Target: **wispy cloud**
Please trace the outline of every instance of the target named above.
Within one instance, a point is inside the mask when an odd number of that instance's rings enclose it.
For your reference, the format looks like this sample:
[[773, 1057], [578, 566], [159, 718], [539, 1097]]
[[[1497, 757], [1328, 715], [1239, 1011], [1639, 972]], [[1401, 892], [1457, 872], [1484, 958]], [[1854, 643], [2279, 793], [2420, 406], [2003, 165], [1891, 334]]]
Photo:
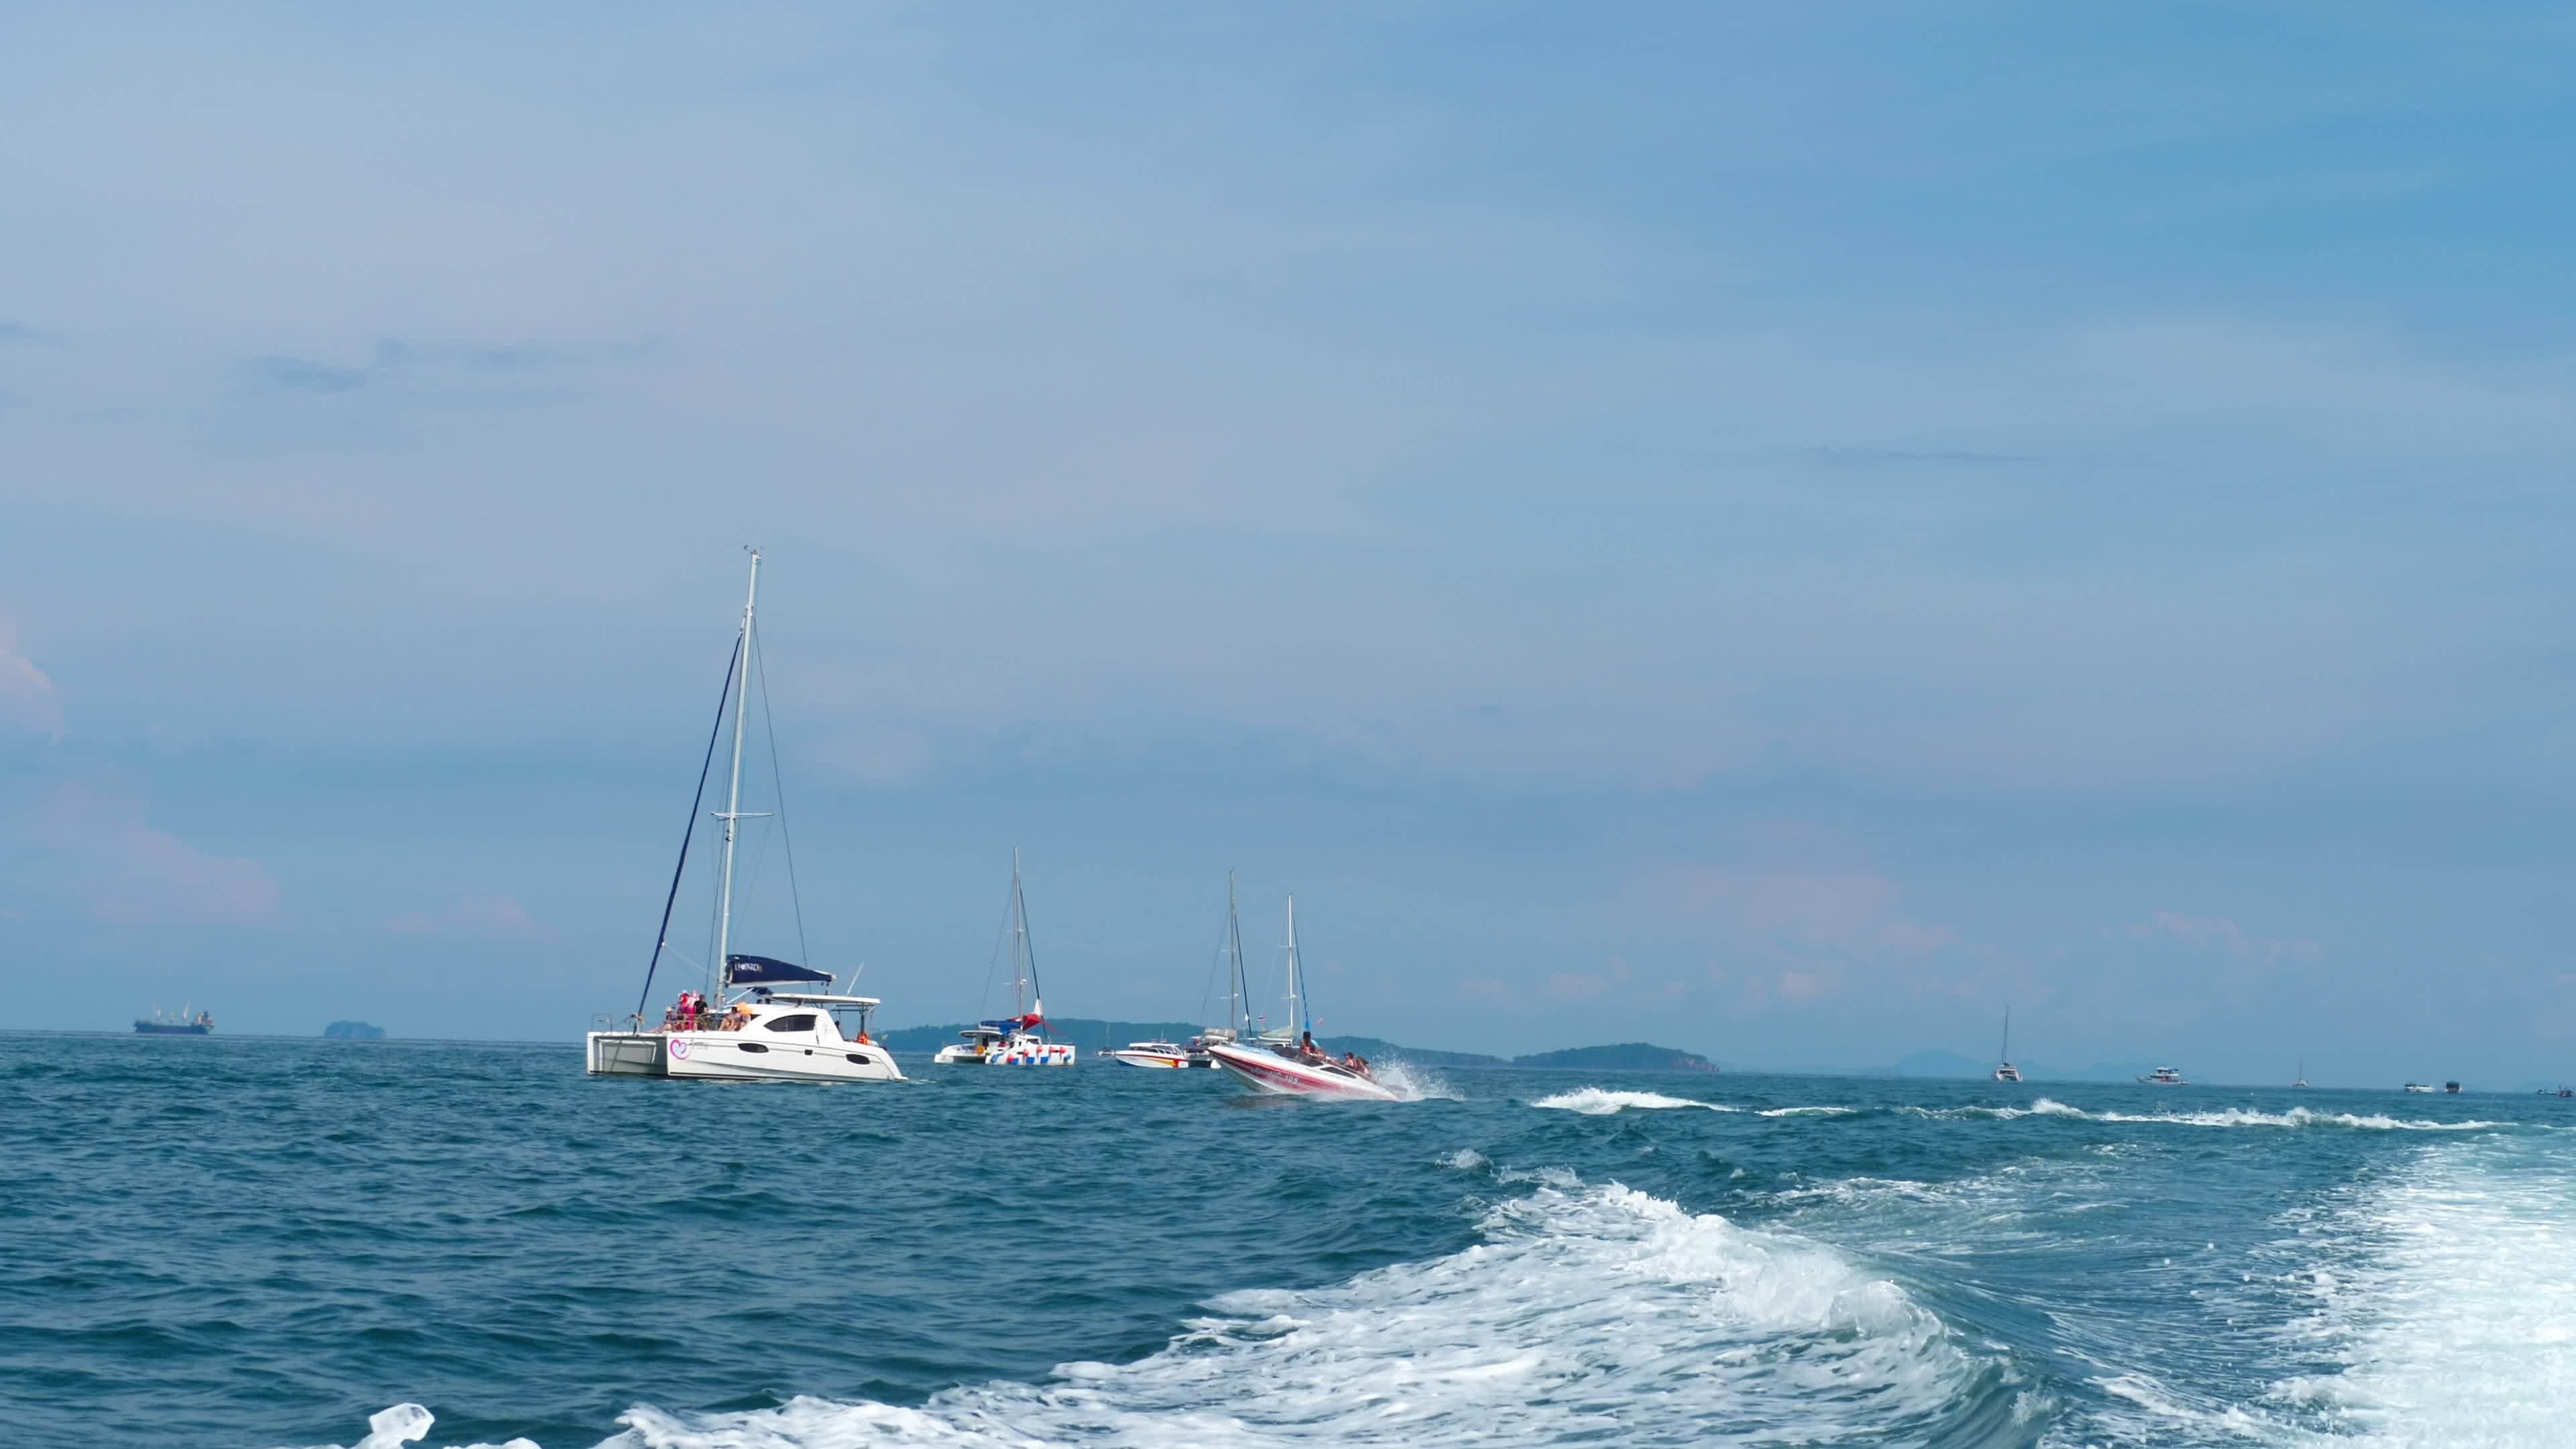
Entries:
[[112, 923], [146, 925], [267, 925], [279, 921], [280, 885], [267, 869], [252, 859], [211, 853], [147, 822], [140, 792], [111, 785], [71, 783], [56, 787], [45, 798], [36, 816], [36, 843], [72, 863], [74, 884], [93, 916]]
[[2254, 935], [2234, 920], [2158, 911], [2146, 920], [2132, 925], [2126, 931], [2132, 939], [2173, 941], [2197, 950], [2219, 953], [2240, 962], [2265, 965], [2289, 961], [2316, 961], [2324, 954], [2318, 942], [2303, 938], [2268, 938]]
[[14, 625], [9, 621], [0, 619], [0, 723], [60, 740], [65, 732], [65, 722], [56, 686], [20, 649]]
[[291, 391], [322, 393], [353, 392], [366, 386], [370, 376], [364, 369], [331, 365], [297, 357], [270, 356], [254, 360], [250, 365], [255, 376], [270, 386]]
[[441, 910], [400, 914], [387, 921], [388, 930], [403, 934], [552, 944], [559, 937], [551, 928], [536, 920], [521, 904], [511, 897], [467, 894], [460, 897]]

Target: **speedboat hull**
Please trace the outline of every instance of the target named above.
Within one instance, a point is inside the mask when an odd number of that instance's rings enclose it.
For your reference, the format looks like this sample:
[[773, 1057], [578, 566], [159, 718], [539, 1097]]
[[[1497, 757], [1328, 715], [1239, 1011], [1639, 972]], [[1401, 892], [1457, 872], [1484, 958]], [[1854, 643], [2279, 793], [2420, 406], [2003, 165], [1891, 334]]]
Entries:
[[702, 1080], [889, 1081], [903, 1078], [889, 1051], [882, 1046], [841, 1041], [758, 1041], [740, 1032], [594, 1032], [587, 1035], [588, 1069], [593, 1075], [627, 1075]]
[[1217, 1065], [1259, 1091], [1272, 1094], [1386, 1101], [1398, 1100], [1395, 1093], [1376, 1081], [1335, 1063], [1308, 1061], [1255, 1048], [1213, 1043], [1205, 1049]]
[[1153, 1069], [1185, 1069], [1193, 1065], [1187, 1052], [1162, 1052], [1130, 1048], [1105, 1051], [1104, 1056], [1131, 1066]]

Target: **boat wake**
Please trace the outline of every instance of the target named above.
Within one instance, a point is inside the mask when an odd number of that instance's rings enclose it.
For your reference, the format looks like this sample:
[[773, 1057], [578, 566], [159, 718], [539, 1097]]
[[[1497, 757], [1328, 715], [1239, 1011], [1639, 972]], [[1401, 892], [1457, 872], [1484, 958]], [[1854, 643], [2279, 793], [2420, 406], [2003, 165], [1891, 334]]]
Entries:
[[[1964, 1342], [1895, 1283], [1804, 1237], [1748, 1229], [1618, 1185], [1594, 1187], [1551, 1173], [1555, 1183], [1487, 1210], [1480, 1244], [1442, 1258], [1379, 1269], [1328, 1289], [1242, 1292], [1219, 1299], [1164, 1350], [1133, 1364], [1065, 1363], [1047, 1383], [992, 1383], [945, 1390], [918, 1407], [801, 1397], [772, 1409], [690, 1416], [639, 1405], [602, 1449], [803, 1449], [862, 1444], [1001, 1445], [1076, 1442], [1117, 1445], [1462, 1445], [1600, 1442], [1641, 1445], [1867, 1442], [1884, 1445], [1987, 1445], [2036, 1437], [2010, 1367]], [[402, 1440], [377, 1438], [365, 1449], [394, 1449]]]
[[1464, 1100], [1463, 1094], [1437, 1073], [1398, 1058], [1376, 1064], [1372, 1069], [1375, 1079], [1405, 1101], [1443, 1100], [1450, 1101]]
[[2395, 1118], [2380, 1114], [2321, 1112], [2298, 1106], [2279, 1113], [2232, 1107], [2209, 1111], [2153, 1113], [2089, 1112], [2041, 1097], [2029, 1110], [2032, 1114], [2070, 1117], [2125, 1124], [2167, 1124], [2224, 1127], [2327, 1128], [2392, 1131], [2483, 1131], [2507, 1127], [2503, 1122], [2477, 1120], [2454, 1122]]
[[2358, 1244], [2357, 1251], [2328, 1255], [2308, 1277], [2314, 1314], [2298, 1331], [2348, 1366], [2342, 1373], [2293, 1378], [2278, 1386], [2277, 1396], [2321, 1416], [2325, 1429], [2372, 1444], [2536, 1449], [2566, 1444], [2576, 1416], [2576, 1222], [2566, 1205], [2576, 1198], [2576, 1174], [2560, 1160], [2536, 1161], [2521, 1144], [2500, 1140], [2425, 1151], [2409, 1169], [2372, 1186], [2346, 1210], [2309, 1226], [2308, 1235], [2326, 1244]]
[[1594, 1087], [1586, 1087], [1545, 1097], [1528, 1104], [1535, 1108], [1566, 1110], [1588, 1115], [1610, 1115], [1625, 1109], [1655, 1110], [1685, 1108], [1697, 1108], [1720, 1112], [1740, 1112], [1740, 1108], [1690, 1099], [1672, 1097], [1652, 1092], [1611, 1090]]

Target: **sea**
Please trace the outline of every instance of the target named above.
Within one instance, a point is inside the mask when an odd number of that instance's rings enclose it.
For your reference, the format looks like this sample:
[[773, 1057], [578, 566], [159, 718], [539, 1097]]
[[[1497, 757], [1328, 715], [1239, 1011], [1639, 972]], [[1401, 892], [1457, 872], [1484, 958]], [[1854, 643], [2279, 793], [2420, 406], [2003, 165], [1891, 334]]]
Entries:
[[899, 1085], [724, 1085], [584, 1077], [578, 1046], [1, 1035], [0, 1444], [818, 1449], [880, 1445], [2563, 1446], [2576, 1442], [2576, 1102], [2525, 1095], [1523, 1071], [1404, 1072], [1404, 1102], [1333, 1103], [1253, 1097], [1217, 1072], [944, 1068], [913, 1060]]

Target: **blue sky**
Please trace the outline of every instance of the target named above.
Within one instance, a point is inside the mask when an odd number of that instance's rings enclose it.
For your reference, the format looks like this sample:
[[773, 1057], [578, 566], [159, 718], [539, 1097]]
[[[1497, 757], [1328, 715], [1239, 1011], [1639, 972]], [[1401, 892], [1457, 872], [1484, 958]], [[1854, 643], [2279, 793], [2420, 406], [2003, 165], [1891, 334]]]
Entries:
[[976, 1010], [1012, 845], [1023, 847], [1054, 1011], [1130, 1018], [1197, 1015], [1230, 867], [1266, 947], [1282, 892], [1297, 890], [1327, 1028], [1489, 1051], [1648, 1037], [1742, 1065], [1881, 1062], [1930, 1046], [1982, 1055], [2008, 1002], [2020, 1055], [2054, 1064], [2171, 1059], [2203, 1077], [2272, 1080], [2301, 1052], [2320, 1081], [2576, 1079], [2570, 614], [2576, 24], [2562, 7], [2180, 6], [2141, 11], [2007, 5], [1581, 10], [1549, 6], [575, 8], [12, 10], [0, 35], [0, 1026], [106, 1026], [187, 996], [242, 1030], [364, 1017], [406, 1034], [561, 1036], [631, 1002], [732, 626], [744, 542], [766, 547], [770, 681], [813, 954], [866, 972], [899, 1024]]

